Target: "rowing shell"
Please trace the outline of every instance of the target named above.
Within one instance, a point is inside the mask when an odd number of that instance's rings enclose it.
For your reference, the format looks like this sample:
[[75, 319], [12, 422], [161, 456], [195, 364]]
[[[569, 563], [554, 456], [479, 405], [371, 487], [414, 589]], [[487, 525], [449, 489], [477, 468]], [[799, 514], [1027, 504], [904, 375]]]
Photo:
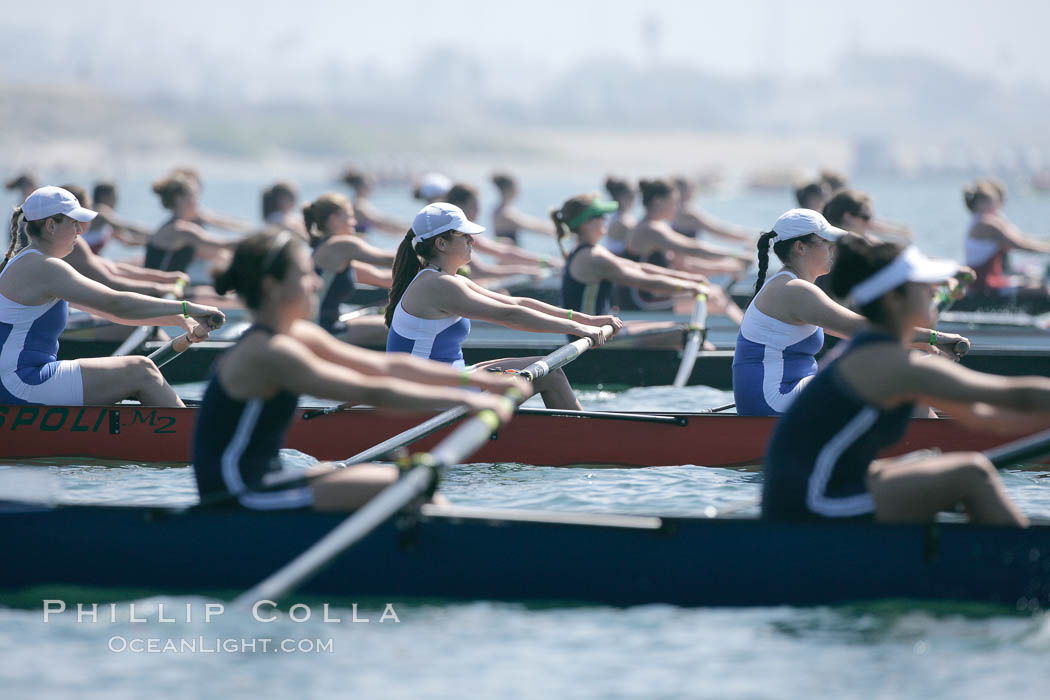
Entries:
[[[726, 518], [674, 518], [484, 510], [446, 506], [425, 506], [420, 517], [387, 522], [301, 587], [301, 594], [331, 600], [375, 599], [394, 604], [422, 598], [586, 602], [616, 605], [660, 603], [694, 606], [813, 605], [891, 599], [979, 602], [1024, 612], [1045, 609], [1050, 601], [1050, 527], [1038, 525], [1025, 529], [958, 524], [882, 525], [871, 523], [788, 523]], [[0, 598], [39, 608], [43, 597], [95, 603], [89, 589], [104, 589], [105, 597], [140, 598], [143, 590], [186, 593], [244, 590], [303, 550], [342, 521], [346, 514], [228, 510], [175, 512], [157, 509], [85, 506], [37, 509], [16, 506], [0, 510], [0, 546], [7, 564], [0, 582]]]
[[[652, 414], [555, 411], [524, 409], [474, 456], [474, 462], [637, 467], [692, 464], [713, 467], [735, 467], [761, 464], [776, 418], [694, 413], [656, 415]], [[143, 463], [187, 463], [190, 459], [197, 408], [158, 408], [133, 405], [76, 407], [0, 406], [0, 460], [85, 457]], [[432, 414], [398, 414], [370, 409], [354, 409], [308, 418], [317, 411], [299, 408], [289, 429], [286, 446], [325, 460], [337, 460], [366, 449], [380, 441], [415, 426]], [[1018, 436], [981, 434], [948, 419], [913, 419], [906, 437], [883, 455], [896, 455], [920, 449], [984, 450]], [[414, 444], [413, 451], [432, 448], [450, 429], [443, 430]]]

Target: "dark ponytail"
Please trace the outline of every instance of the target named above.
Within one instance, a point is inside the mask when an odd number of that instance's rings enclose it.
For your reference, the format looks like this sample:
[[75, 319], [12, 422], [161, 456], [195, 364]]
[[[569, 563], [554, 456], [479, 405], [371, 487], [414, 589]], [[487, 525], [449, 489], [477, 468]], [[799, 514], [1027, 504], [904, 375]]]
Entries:
[[409, 229], [398, 248], [392, 268], [392, 282], [387, 306], [385, 312], [385, 322], [388, 328], [391, 328], [394, 311], [409, 286], [424, 264], [436, 254], [436, 243], [437, 239], [451, 240], [452, 236], [450, 232], [440, 234], [422, 241], [414, 248], [413, 243], [415, 236], [414, 230]]
[[282, 230], [258, 233], [242, 239], [237, 245], [230, 265], [224, 270], [216, 272], [213, 276], [215, 291], [221, 295], [234, 291], [241, 298], [249, 309], [257, 310], [263, 302], [262, 276], [270, 276], [279, 281], [284, 279], [292, 262], [291, 251], [297, 240], [301, 245], [301, 237]]
[[765, 281], [769, 260], [770, 240], [776, 236], [775, 232], [771, 231], [762, 233], [757, 242], [758, 273], [752, 297], [752, 301], [761, 289]]
[[[841, 237], [836, 244], [835, 260], [830, 273], [830, 285], [832, 293], [840, 299], [846, 299], [854, 287], [894, 261], [901, 252], [901, 247], [895, 243], [885, 242], [875, 242], [865, 237], [854, 234], [848, 234]], [[858, 310], [863, 316], [876, 323], [883, 323], [887, 320], [881, 297], [861, 306]]]
[[309, 237], [310, 246], [315, 247], [325, 240], [329, 234], [327, 230], [327, 221], [330, 216], [344, 208], [352, 212], [353, 206], [349, 199], [339, 193], [325, 193], [312, 202], [305, 205], [301, 209], [305, 227]]
[[564, 238], [569, 232], [564, 216], [561, 210], [556, 210], [552, 209], [550, 213], [550, 217], [554, 226], [556, 241], [563, 258], [567, 259], [568, 256], [564, 246]]
[[674, 190], [674, 184], [668, 180], [664, 179], [654, 179], [650, 180], [639, 180], [639, 189], [641, 193], [643, 206], [648, 209], [651, 205], [654, 199], [670, 195]]
[[21, 233], [19, 225], [23, 217], [21, 206], [15, 207], [10, 222], [10, 242], [8, 250], [0, 266], [1, 272], [7, 263], [13, 256], [19, 246], [19, 240]]
[[[776, 235], [775, 231], [770, 231], [761, 234], [757, 242], [758, 272], [753, 294], [749, 306], [765, 283], [769, 260], [770, 242]], [[821, 239], [815, 234], [809, 234], [805, 236], [783, 240], [779, 240], [772, 244], [772, 251], [783, 264], [788, 264], [793, 244], [797, 241], [808, 242], [815, 242]]]

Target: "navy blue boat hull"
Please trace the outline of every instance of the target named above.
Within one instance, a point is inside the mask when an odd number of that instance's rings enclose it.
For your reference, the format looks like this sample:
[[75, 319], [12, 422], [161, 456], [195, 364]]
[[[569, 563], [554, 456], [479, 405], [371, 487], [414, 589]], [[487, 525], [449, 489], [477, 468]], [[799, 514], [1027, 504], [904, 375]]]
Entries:
[[[1050, 527], [1038, 526], [1025, 530], [952, 524], [897, 526], [851, 523], [775, 523], [745, 519], [645, 518], [611, 526], [587, 515], [560, 514], [570, 522], [550, 522], [456, 509], [424, 516], [406, 529], [389, 522], [300, 588], [301, 595], [383, 599], [428, 598], [583, 602], [616, 605], [663, 603], [692, 606], [816, 605], [886, 599], [987, 602], [1021, 610], [1045, 609], [1050, 601]], [[0, 589], [10, 592], [47, 586], [192, 592], [242, 591], [269, 575], [339, 523], [344, 516], [313, 513], [213, 512], [173, 515], [151, 509], [107, 507], [66, 507], [62, 509], [0, 513], [0, 549], [9, 565], [0, 578]]]

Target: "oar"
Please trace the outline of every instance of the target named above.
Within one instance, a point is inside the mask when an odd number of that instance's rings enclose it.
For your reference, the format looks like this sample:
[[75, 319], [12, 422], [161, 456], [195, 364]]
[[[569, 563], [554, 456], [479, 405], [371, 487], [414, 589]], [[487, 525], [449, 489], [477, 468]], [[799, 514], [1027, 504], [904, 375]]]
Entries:
[[1050, 428], [1021, 439], [988, 450], [983, 453], [997, 468], [1001, 469], [1017, 464], [1022, 464], [1029, 460], [1043, 457], [1050, 454]]
[[244, 609], [261, 600], [279, 600], [301, 583], [314, 575], [341, 553], [363, 538], [402, 509], [431, 491], [440, 475], [448, 466], [462, 462], [483, 445], [500, 425], [499, 417], [492, 411], [486, 409], [464, 424], [427, 454], [417, 455], [413, 460], [413, 469], [385, 489], [312, 546], [285, 566], [251, 589], [236, 598], [233, 602], [234, 607]]
[[357, 309], [341, 314], [338, 318], [338, 322], [345, 323], [358, 318], [373, 315], [381, 313], [384, 309], [384, 307], [378, 306], [370, 306]]
[[[148, 356], [158, 368], [164, 366], [191, 346], [192, 342], [189, 338], [189, 333], [184, 333], [169, 341]], [[223, 320], [222, 316], [212, 315], [208, 320], [207, 327], [200, 325], [193, 330], [194, 338], [203, 339], [208, 331], [216, 329], [222, 326]]]
[[707, 305], [707, 295], [702, 292], [696, 295], [696, 300], [690, 321], [690, 331], [685, 344], [681, 362], [673, 383], [674, 388], [682, 388], [687, 384], [691, 376], [699, 350], [702, 346], [706, 333]]
[[[157, 326], [140, 326], [134, 330], [118, 348], [110, 355], [115, 357], [128, 355], [144, 343], [152, 333], [156, 330]], [[179, 293], [182, 293], [186, 285], [186, 280], [180, 277], [174, 284]], [[177, 295], [169, 293], [162, 298], [168, 300], [174, 300]]]
[[716, 407], [710, 408], [701, 409], [698, 413], [716, 413], [724, 411], [734, 408], [737, 404], [733, 403], [728, 404]]
[[[401, 448], [426, 437], [460, 419], [469, 412], [465, 407], [457, 407], [446, 411], [410, 429], [392, 437], [344, 461], [335, 463], [335, 466], [344, 467], [379, 459]], [[592, 346], [592, 339], [582, 338], [565, 345], [516, 373], [532, 382], [569, 363]], [[613, 332], [612, 326], [602, 326], [602, 332], [607, 339]]]

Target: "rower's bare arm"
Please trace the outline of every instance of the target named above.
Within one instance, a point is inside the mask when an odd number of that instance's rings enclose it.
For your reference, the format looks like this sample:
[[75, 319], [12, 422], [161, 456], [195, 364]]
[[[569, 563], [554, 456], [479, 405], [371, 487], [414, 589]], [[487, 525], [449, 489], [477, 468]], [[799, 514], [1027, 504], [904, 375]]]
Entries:
[[467, 406], [474, 410], [502, 407], [498, 397], [484, 393], [478, 393], [447, 387], [421, 384], [390, 377], [370, 376], [344, 366], [333, 363], [315, 355], [304, 345], [293, 338], [276, 338], [263, 357], [263, 369], [275, 378], [280, 388], [293, 393], [303, 393], [347, 403], [364, 404], [404, 411], [441, 410], [459, 406]]
[[475, 236], [472, 241], [476, 251], [492, 256], [504, 263], [537, 264], [544, 260], [545, 256], [529, 252], [514, 245], [493, 240], [484, 236]]
[[566, 311], [549, 305], [542, 305], [556, 311], [560, 316], [535, 309], [520, 302], [521, 298], [504, 296], [486, 289], [461, 276], [443, 275], [433, 281], [430, 288], [432, 303], [444, 313], [500, 324], [510, 328], [537, 332], [560, 333], [588, 336], [592, 334], [589, 328], [577, 322], [568, 320]]
[[939, 407], [942, 402], [955, 403], [983, 403], [1023, 412], [1050, 412], [1050, 377], [1008, 377], [977, 372], [941, 357], [924, 355], [917, 352], [881, 353], [876, 361], [866, 363], [864, 372], [869, 389], [891, 404], [906, 401], [917, 401]]
[[180, 247], [189, 244], [199, 247], [223, 250], [233, 250], [239, 242], [237, 239], [230, 239], [217, 236], [208, 232], [200, 226], [192, 222], [184, 221], [179, 221], [173, 224], [178, 235], [179, 244], [175, 247]]
[[[709, 284], [709, 281], [705, 275], [695, 272], [663, 267], [648, 263], [640, 262], [635, 264], [644, 272], [650, 275], [657, 275], [679, 279]], [[738, 266], [734, 265], [734, 270], [738, 269]]]
[[937, 407], [951, 418], [976, 431], [1004, 434], [1029, 433], [1050, 427], [1050, 413], [1019, 411], [979, 402], [975, 403], [953, 402], [938, 398]]
[[362, 283], [389, 289], [392, 285], [392, 272], [390, 268], [384, 268], [358, 261], [352, 261], [350, 264], [356, 275], [358, 280]]
[[720, 237], [731, 240], [753, 244], [756, 236], [741, 227], [723, 222], [703, 212], [695, 212], [688, 214], [697, 229], [703, 230]]
[[1040, 240], [1027, 235], [1011, 224], [1006, 223], [1001, 226], [989, 227], [997, 232], [1000, 239], [1008, 245], [1013, 248], [1028, 252], [1045, 253], [1050, 253], [1050, 241]]
[[686, 292], [699, 292], [702, 288], [701, 283], [662, 274], [666, 269], [653, 266], [661, 272], [645, 272], [638, 263], [609, 254], [593, 254], [589, 260], [592, 273], [596, 276], [620, 285], [642, 289], [661, 294], [672, 294]]
[[363, 215], [376, 229], [384, 233], [395, 235], [404, 236], [409, 229], [411, 225], [396, 220], [383, 214], [379, 211], [367, 201], [359, 199], [355, 202], [355, 208], [359, 214]]
[[92, 252], [83, 239], [77, 238], [72, 251], [65, 259], [76, 271], [85, 277], [117, 291], [126, 291], [153, 296], [162, 296], [174, 290], [173, 285], [160, 285], [150, 281], [138, 280], [122, 274], [116, 268], [115, 263], [111, 262]]
[[554, 236], [555, 233], [552, 222], [544, 220], [527, 215], [515, 209], [508, 208], [503, 211], [503, 219], [514, 227], [546, 235]]
[[716, 259], [728, 257], [749, 261], [751, 256], [709, 244], [703, 241], [687, 237], [666, 226], [651, 227], [648, 233], [654, 243], [654, 247], [690, 256], [716, 258]]
[[[158, 299], [133, 292], [117, 291], [80, 274], [64, 261], [56, 258], [49, 258], [40, 262], [49, 268], [43, 278], [47, 294], [66, 300], [72, 305], [117, 323], [128, 325], [183, 325], [182, 301]], [[206, 316], [218, 310], [189, 303], [187, 307], [193, 316]]]
[[[399, 379], [438, 386], [459, 387], [464, 386], [464, 370], [455, 368], [448, 364], [415, 357], [407, 353], [390, 353], [370, 350], [351, 345], [335, 338], [315, 324], [301, 319], [292, 326], [290, 334], [321, 359], [356, 371], [366, 375], [378, 377], [394, 377]], [[515, 386], [527, 396], [532, 394], [531, 384], [505, 375], [487, 372], [475, 372], [467, 375], [467, 385], [501, 393], [511, 386]]]
[[831, 299], [826, 293], [814, 284], [800, 279], [794, 279], [785, 284], [783, 290], [783, 308], [790, 309], [790, 313], [801, 323], [810, 324], [824, 328], [826, 332], [841, 338], [849, 338], [861, 330], [867, 323], [865, 318]]
[[199, 212], [200, 219], [210, 226], [237, 233], [248, 233], [252, 231], [253, 225], [246, 221], [225, 215], [209, 211], [202, 208]]
[[351, 236], [341, 236], [324, 244], [315, 257], [319, 265], [324, 269], [341, 269], [348, 261], [357, 260], [367, 263], [384, 266], [392, 266], [395, 258], [395, 252], [381, 249], [359, 238]]

